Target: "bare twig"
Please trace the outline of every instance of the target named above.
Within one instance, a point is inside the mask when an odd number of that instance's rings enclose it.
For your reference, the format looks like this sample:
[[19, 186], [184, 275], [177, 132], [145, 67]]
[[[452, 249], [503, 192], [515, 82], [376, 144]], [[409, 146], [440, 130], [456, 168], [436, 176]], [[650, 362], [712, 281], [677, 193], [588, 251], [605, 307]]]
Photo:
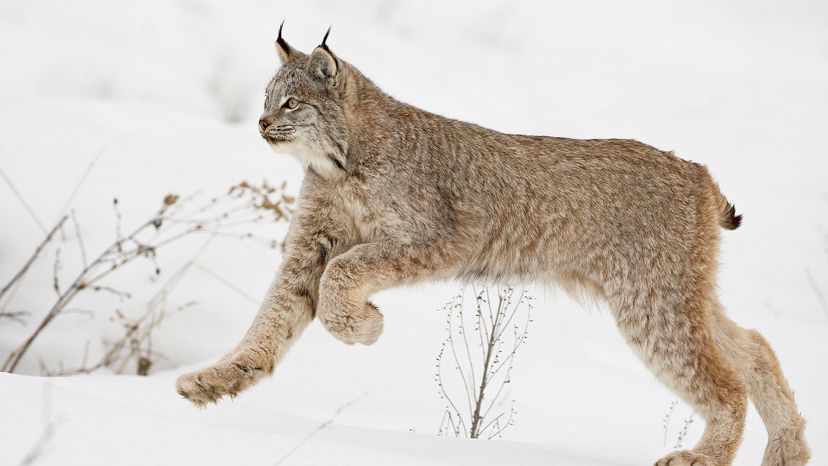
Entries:
[[51, 419], [51, 395], [52, 385], [45, 385], [43, 389], [42, 402], [42, 414], [44, 429], [37, 441], [20, 463], [20, 466], [29, 466], [35, 464], [40, 457], [41, 457], [52, 440], [57, 429], [62, 421], [61, 417]]
[[692, 412], [685, 420], [683, 426], [681, 430], [678, 434], [676, 443], [673, 448], [677, 450], [682, 448], [682, 444], [688, 433], [689, 427], [692, 423], [694, 419]]
[[118, 252], [122, 252], [122, 244], [123, 240], [122, 227], [122, 216], [118, 207], [118, 198], [113, 198], [112, 206], [116, 216], [116, 232], [115, 230], [116, 238], [116, 246]]
[[480, 413], [486, 389], [490, 380], [490, 369], [496, 341], [494, 336], [500, 333], [498, 325], [502, 315], [502, 309], [504, 302], [502, 298], [498, 302], [497, 312], [492, 327], [491, 336], [487, 344], [486, 355], [484, 359], [482, 374], [482, 378], [479, 390], [476, 395], [474, 412], [471, 417], [471, 438], [477, 438], [479, 435], [479, 428], [482, 421]]
[[73, 221], [76, 236], [78, 243], [83, 268], [87, 268], [88, 264], [85, 247], [81, 233], [80, 226], [75, 214], [75, 210], [71, 210], [70, 215]]
[[[451, 396], [447, 392], [442, 379], [442, 366], [443, 356], [448, 341], [444, 341], [437, 357], [437, 371], [435, 380], [438, 385], [440, 395], [442, 399], [446, 400], [451, 409], [450, 412], [447, 406], [445, 413], [448, 417], [448, 421], [451, 425], [452, 431], [457, 437], [459, 434], [459, 428], [462, 427], [464, 435], [468, 436], [468, 431], [466, 428], [465, 423]], [[447, 327], [447, 331], [451, 332], [451, 302], [445, 306], [448, 308]], [[443, 433], [444, 425], [442, 422], [438, 433]], [[464, 391], [466, 385], [464, 380]], [[457, 421], [455, 424], [455, 415]], [[447, 417], [444, 414], [444, 419]]]
[[61, 264], [60, 257], [61, 250], [59, 247], [55, 252], [55, 259], [53, 265], [53, 278], [52, 282], [53, 284], [53, 289], [59, 299], [61, 295], [59, 279], [59, 272], [61, 268]]
[[24, 311], [13, 311], [9, 312], [5, 311], [0, 313], [0, 319], [5, 318], [11, 320], [25, 326], [25, 320], [22, 318], [30, 313]]
[[[210, 236], [195, 253], [192, 258], [180, 267], [165, 283], [148, 302], [145, 312], [137, 320], [129, 321], [121, 312], [116, 312], [116, 317], [122, 322], [124, 329], [124, 334], [117, 340], [111, 343], [109, 349], [95, 364], [87, 365], [87, 356], [85, 351], [81, 366], [75, 369], [66, 370], [62, 369], [53, 375], [72, 375], [84, 373], [90, 373], [105, 367], [114, 366], [120, 359], [121, 363], [116, 372], [121, 373], [129, 361], [136, 356], [140, 356], [137, 369], [138, 375], [147, 375], [152, 364], [152, 353], [150, 349], [142, 350], [144, 343], [149, 347], [152, 331], [160, 325], [166, 315], [163, 307], [170, 293], [179, 285], [186, 274], [206, 250], [213, 241], [214, 237]], [[181, 306], [175, 310], [179, 311], [191, 306], [195, 303], [191, 301]], [[131, 351], [124, 357], [123, 352], [128, 346]]]
[[132, 298], [130, 293], [118, 290], [109, 286], [99, 285], [87, 286], [94, 291], [99, 292], [107, 292], [115, 296], [116, 296], [122, 300]]
[[36, 248], [32, 255], [23, 266], [0, 291], [0, 301], [8, 291], [19, 279], [25, 275], [31, 266], [38, 257], [44, 248], [52, 239], [55, 233], [60, 229], [67, 219], [67, 216], [62, 217], [48, 233], [44, 239]]
[[92, 169], [104, 153], [104, 146], [102, 146], [94, 158], [90, 162], [73, 188], [72, 192], [71, 192], [60, 211], [59, 217], [64, 216], [69, 209], [75, 197], [84, 183]]
[[284, 463], [284, 461], [301, 448], [304, 444], [321, 431], [329, 427], [341, 413], [359, 401], [367, 395], [366, 393], [340, 406], [333, 415], [310, 432], [280, 458], [274, 465], [277, 466]]
[[666, 446], [669, 427], [673, 414], [678, 403], [678, 401], [672, 401], [667, 412], [662, 420], [663, 428], [663, 446]]
[[0, 169], [0, 174], [10, 189], [33, 220], [37, 225], [43, 234], [47, 234], [47, 230], [43, 223], [39, 218], [30, 205], [23, 196], [10, 179], [2, 169]]
[[513, 418], [516, 413], [514, 406], [514, 402], [513, 400], [510, 409], [508, 418], [504, 424], [500, 425], [499, 420], [497, 420], [494, 424], [497, 430], [490, 434], [488, 438], [490, 440], [496, 437], [501, 437], [502, 432], [509, 427], [513, 425]]
[[[447, 314], [447, 336], [437, 357], [437, 373], [435, 377], [441, 396], [447, 404], [438, 432], [444, 435], [449, 427], [456, 436], [463, 435], [472, 438], [490, 438], [499, 437], [503, 431], [512, 424], [514, 413], [513, 402], [508, 412], [492, 413], [492, 409], [497, 405], [507, 385], [511, 383], [511, 371], [514, 366], [514, 358], [518, 349], [526, 340], [528, 325], [531, 320], [532, 298], [525, 294], [525, 290], [516, 296], [511, 286], [497, 290], [497, 306], [492, 308], [488, 287], [483, 287], [480, 293], [472, 286], [475, 300], [474, 331], [482, 351], [478, 353], [469, 346], [463, 307], [464, 290], [443, 308]], [[461, 413], [444, 383], [442, 371], [446, 350], [450, 353], [468, 403], [467, 412]], [[521, 326], [515, 323], [519, 310], [526, 306], [525, 320]], [[454, 340], [461, 335], [464, 345], [455, 345]], [[468, 364], [467, 368], [462, 367], [461, 361]], [[481, 360], [475, 360], [477, 353]]]
[[[98, 153], [88, 166], [85, 171], [76, 184], [70, 195], [67, 199], [64, 206], [60, 211], [57, 222], [59, 225], [58, 230], [66, 218], [66, 213], [73, 200], [92, 168], [102, 155], [103, 151], [103, 146]], [[36, 222], [43, 233], [46, 234], [46, 229], [34, 211], [22, 195], [17, 189], [5, 173], [0, 168], [0, 173], [10, 188], [33, 219]], [[16, 276], [9, 284], [8, 288], [16, 290], [15, 285], [19, 283], [19, 279], [25, 274], [25, 270], [22, 270], [23, 274], [18, 277]], [[86, 260], [82, 241], [79, 237], [79, 242], [82, 255]], [[0, 302], [9, 289], [4, 288], [0, 293]], [[56, 230], [53, 230], [46, 235], [50, 239]], [[40, 252], [37, 250], [32, 260]], [[77, 222], [75, 219], [76, 228], [79, 233]], [[74, 220], [74, 211], [72, 215]]]
[[46, 426], [35, 444], [22, 460], [20, 464], [22, 466], [29, 466], [35, 464], [37, 461], [43, 454], [47, 447], [51, 442], [60, 423], [60, 418], [49, 422]]
[[200, 270], [215, 279], [240, 295], [253, 304], [259, 304], [259, 301], [254, 297], [218, 273], [200, 263], [193, 264]]
[[805, 271], [808, 281], [824, 313], [828, 318], [828, 301], [820, 288], [817, 283], [809, 269], [806, 268]]
[[[451, 352], [455, 365], [455, 369], [458, 373], [463, 383], [464, 390], [467, 390], [466, 396], [469, 406], [469, 410], [472, 411], [472, 402], [475, 398], [474, 389], [474, 379], [467, 381], [463, 368], [459, 360], [457, 352], [454, 343], [454, 339], [451, 332], [448, 337], [449, 345], [450, 343]], [[455, 304], [455, 309], [461, 309], [462, 304]], [[462, 333], [462, 327], [458, 330]]]
[[[234, 186], [223, 197], [210, 199], [207, 205], [197, 210], [203, 216], [183, 229], [177, 226], [182, 217], [174, 217], [180, 197], [170, 194], [164, 198], [160, 209], [148, 220], [127, 234], [123, 234], [122, 219], [117, 199], [112, 201], [116, 217], [116, 239], [93, 260], [87, 261], [73, 281], [66, 288], [59, 286], [57, 270], [60, 263], [56, 261], [53, 285], [58, 294], [57, 300], [28, 338], [10, 354], [2, 367], [3, 371], [13, 372], [23, 356], [41, 333], [68, 305], [78, 294], [86, 290], [103, 291], [115, 294], [122, 299], [130, 297], [128, 293], [120, 291], [99, 282], [136, 259], [142, 257], [154, 262], [156, 275], [161, 273], [156, 258], [157, 250], [192, 234], [207, 233], [212, 237], [226, 229], [252, 222], [250, 212], [256, 212], [255, 221], [262, 220], [262, 213], [269, 213], [271, 221], [278, 221], [286, 218], [292, 211], [290, 205], [293, 199], [264, 182], [259, 186], [243, 182]], [[237, 201], [224, 209], [209, 208], [221, 204], [221, 199], [231, 198]], [[66, 220], [65, 215], [60, 224]]]

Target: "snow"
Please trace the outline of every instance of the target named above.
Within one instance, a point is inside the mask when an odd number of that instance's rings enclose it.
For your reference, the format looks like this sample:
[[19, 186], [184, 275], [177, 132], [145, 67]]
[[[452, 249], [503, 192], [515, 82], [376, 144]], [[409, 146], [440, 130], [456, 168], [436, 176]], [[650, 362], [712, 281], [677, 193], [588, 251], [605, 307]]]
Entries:
[[[278, 24], [286, 17], [285, 38], [305, 51], [317, 44], [328, 25], [334, 24], [328, 44], [391, 94], [429, 110], [507, 131], [577, 137], [632, 137], [708, 165], [724, 192], [746, 216], [742, 229], [723, 234], [719, 293], [730, 315], [742, 325], [760, 330], [775, 348], [807, 421], [814, 465], [827, 463], [828, 313], [818, 295], [828, 296], [828, 183], [825, 134], [828, 123], [828, 8], [823, 1], [781, 2], [528, 2], [513, 7], [505, 2], [295, 2], [283, 4], [261, 0], [233, 4], [216, 0], [37, 2], [0, 2], [0, 167], [47, 227], [54, 223], [89, 166], [89, 175], [71, 201], [88, 251], [98, 251], [114, 239], [113, 197], [117, 197], [126, 226], [145, 220], [167, 192], [217, 194], [242, 179], [284, 182], [295, 193], [303, 172], [289, 156], [271, 153], [255, 132], [263, 89], [278, 63], [272, 45]], [[275, 376], [236, 398], [199, 411], [175, 394], [175, 376], [216, 360], [232, 348], [249, 324], [262, 297], [278, 265], [279, 253], [233, 239], [216, 239], [199, 262], [232, 282], [244, 296], [199, 270], [191, 270], [169, 298], [170, 308], [195, 299], [198, 304], [167, 319], [153, 336], [153, 348], [163, 355], [149, 377], [97, 373], [89, 376], [41, 377], [40, 367], [78, 366], [87, 341], [93, 358], [120, 329], [110, 318], [114, 309], [139, 316], [159, 284], [148, 264], [136, 263], [110, 282], [135, 294], [129, 301], [94, 294], [80, 297], [76, 305], [95, 314], [70, 313], [55, 320], [18, 368], [21, 375], [0, 374], [0, 445], [4, 464], [18, 464], [54, 422], [37, 464], [274, 464], [344, 405], [357, 399], [285, 460], [283, 464], [568, 465], [649, 464], [671, 449], [691, 409], [679, 403], [665, 437], [662, 421], [675, 397], [657, 382], [626, 347], [605, 310], [585, 308], [552, 290], [532, 289], [538, 299], [527, 345], [520, 351], [506, 400], [516, 400], [516, 423], [501, 440], [481, 441], [435, 437], [444, 408], [433, 380], [435, 359], [444, 335], [444, 316], [436, 310], [457, 292], [457, 283], [428, 284], [383, 292], [375, 300], [386, 316], [385, 333], [373, 347], [345, 347], [314, 323], [278, 367]], [[6, 184], [0, 183], [0, 283], [6, 284], [44, 235]], [[0, 357], [17, 347], [52, 302], [52, 246], [15, 294], [12, 309], [31, 311], [26, 326], [0, 320]], [[766, 433], [752, 410], [736, 465], [759, 464]], [[204, 243], [198, 237], [159, 254], [163, 280]], [[68, 280], [80, 263], [75, 232], [69, 227], [60, 238], [63, 280]], [[686, 447], [699, 438], [702, 422], [690, 423]]]
[[[445, 465], [502, 464], [506, 461], [517, 461], [521, 464], [586, 464], [600, 466], [618, 464], [599, 460], [577, 459], [554, 451], [545, 445], [509, 442], [473, 442], [468, 440], [440, 439], [403, 432], [337, 425], [321, 432], [291, 454], [291, 449], [305, 436], [317, 429], [319, 422], [281, 409], [270, 399], [260, 393], [238, 400], [222, 412], [215, 410], [202, 411], [190, 409], [166, 394], [173, 380], [169, 377], [104, 377], [39, 379], [19, 376], [3, 375], [3, 392], [22, 402], [3, 413], [21, 420], [21, 428], [41, 429], [39, 413], [32, 413], [31, 406], [42, 403], [47, 410], [61, 411], [53, 418], [57, 425], [54, 436], [43, 456], [45, 463], [64, 464], [158, 464], [214, 464], [274, 464], [286, 455], [285, 464], [307, 465], [330, 464], [366, 465]], [[123, 398], [124, 392], [132, 392], [133, 396]]]

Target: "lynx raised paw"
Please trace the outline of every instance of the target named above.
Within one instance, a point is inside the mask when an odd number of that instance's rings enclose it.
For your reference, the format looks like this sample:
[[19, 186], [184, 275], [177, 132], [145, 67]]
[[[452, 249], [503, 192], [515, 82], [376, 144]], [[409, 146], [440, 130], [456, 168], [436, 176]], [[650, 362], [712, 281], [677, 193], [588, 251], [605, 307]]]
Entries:
[[654, 466], [715, 466], [711, 459], [706, 455], [692, 451], [687, 450], [683, 451], [675, 451], [657, 461]]
[[258, 379], [272, 371], [272, 363], [268, 362], [257, 354], [236, 353], [210, 367], [180, 376], [177, 381], [176, 387], [179, 394], [200, 408], [209, 403], [214, 403], [225, 396], [233, 397], [240, 392], [255, 384]]
[[347, 344], [359, 343], [365, 345], [370, 345], [376, 342], [383, 330], [383, 316], [373, 304], [367, 302], [359, 312], [330, 312], [320, 313], [320, 320], [327, 330], [338, 339]]

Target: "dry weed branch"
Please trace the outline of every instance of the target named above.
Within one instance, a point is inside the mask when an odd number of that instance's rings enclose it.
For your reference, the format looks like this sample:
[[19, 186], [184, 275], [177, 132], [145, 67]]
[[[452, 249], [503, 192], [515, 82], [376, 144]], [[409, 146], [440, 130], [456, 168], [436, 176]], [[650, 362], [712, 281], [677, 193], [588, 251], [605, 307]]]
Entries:
[[[284, 193], [285, 184], [277, 189], [266, 182], [256, 185], [244, 181], [231, 187], [228, 192], [193, 208], [187, 204], [194, 204], [194, 196], [183, 199], [173, 193], [165, 196], [159, 209], [147, 220], [128, 233], [123, 234], [122, 219], [117, 199], [112, 201], [116, 217], [116, 233], [114, 241], [87, 264], [86, 253], [82, 238], [78, 236], [84, 264], [68, 286], [61, 288], [58, 278], [58, 271], [62, 266], [58, 249], [54, 269], [53, 287], [58, 295], [57, 299], [31, 334], [8, 357], [2, 367], [2, 371], [13, 372], [22, 358], [34, 342], [55, 318], [63, 313], [78, 294], [89, 291], [111, 293], [122, 299], [128, 299], [130, 294], [102, 283], [104, 279], [139, 258], [144, 258], [153, 263], [155, 275], [160, 275], [161, 271], [156, 260], [158, 250], [183, 238], [197, 234], [221, 235], [245, 239], [254, 237], [249, 233], [237, 233], [238, 228], [258, 224], [276, 222], [289, 219], [294, 199]], [[16, 276], [23, 275], [52, 235], [49, 235], [30, 260]], [[125, 336], [126, 341], [133, 341], [139, 325]], [[52, 233], [65, 222], [68, 216], [64, 216]], [[278, 243], [272, 239], [268, 245], [275, 248]], [[112, 361], [103, 361], [104, 366]]]
[[[435, 378], [440, 396], [447, 404], [438, 431], [439, 435], [453, 435], [474, 438], [498, 438], [505, 429], [512, 425], [515, 412], [513, 401], [508, 411], [497, 412], [507, 386], [511, 381], [511, 375], [517, 350], [526, 342], [534, 298], [527, 295], [525, 289], [517, 294], [511, 286], [497, 288], [495, 307], [488, 287], [483, 287], [479, 293], [473, 288], [475, 302], [473, 319], [467, 319], [464, 313], [464, 289], [442, 308], [446, 315], [446, 338], [437, 357]], [[451, 362], [459, 380], [452, 384], [444, 377], [444, 363]], [[459, 385], [466, 402], [462, 404], [456, 402], [457, 394], [447, 385]], [[468, 334], [467, 327], [473, 324], [472, 336]], [[474, 349], [475, 345], [479, 347], [479, 351]]]

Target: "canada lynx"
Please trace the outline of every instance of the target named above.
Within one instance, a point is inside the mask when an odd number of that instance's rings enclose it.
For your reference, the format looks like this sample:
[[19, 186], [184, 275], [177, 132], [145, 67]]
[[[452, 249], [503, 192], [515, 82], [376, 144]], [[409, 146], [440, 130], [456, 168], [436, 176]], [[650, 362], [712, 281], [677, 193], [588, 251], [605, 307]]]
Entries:
[[178, 378], [177, 392], [199, 406], [235, 395], [271, 373], [278, 359], [315, 316], [331, 334], [346, 343], [372, 344], [384, 327], [382, 314], [367, 299], [372, 293], [404, 283], [443, 278], [492, 281], [534, 281], [587, 290], [606, 301], [624, 337], [654, 374], [707, 420], [703, 436], [693, 450], [672, 452], [656, 465], [731, 465], [742, 436], [749, 394], [770, 434], [763, 465], [803, 465], [809, 457], [803, 421], [772, 349], [758, 332], [741, 328], [726, 317], [714, 293], [719, 229], [736, 229], [741, 220], [704, 167], [633, 140], [586, 140], [506, 134], [440, 116], [394, 100], [348, 63], [333, 54], [324, 41], [309, 56], [287, 45], [280, 30], [276, 46], [282, 65], [268, 86], [259, 133], [275, 150], [291, 152], [307, 168], [297, 211], [289, 228], [282, 267], [247, 335], [233, 352], [213, 366]]

